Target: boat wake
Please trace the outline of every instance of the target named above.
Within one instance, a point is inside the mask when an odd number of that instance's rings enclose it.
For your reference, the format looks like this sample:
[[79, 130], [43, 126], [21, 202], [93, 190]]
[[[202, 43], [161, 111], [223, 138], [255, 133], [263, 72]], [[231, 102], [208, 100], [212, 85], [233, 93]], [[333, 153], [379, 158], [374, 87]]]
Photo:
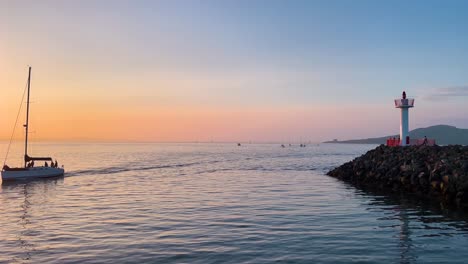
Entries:
[[297, 165], [272, 167], [255, 165], [242, 167], [240, 166], [230, 166], [207, 169], [206, 164], [211, 163], [218, 163], [222, 161], [212, 161], [210, 162], [199, 162], [176, 164], [165, 165], [133, 167], [125, 166], [116, 166], [104, 168], [100, 168], [83, 170], [79, 170], [67, 172], [65, 176], [68, 177], [86, 175], [104, 175], [128, 172], [149, 171], [163, 169], [177, 169], [189, 167], [199, 166], [201, 167], [190, 169], [190, 172], [181, 172], [180, 175], [195, 174], [197, 175], [202, 174], [208, 174], [220, 172], [237, 171], [254, 171], [267, 172], [290, 171], [314, 171], [323, 169], [313, 166], [303, 166]]
[[151, 166], [135, 167], [126, 167], [122, 166], [122, 167], [118, 166], [103, 168], [92, 169], [84, 170], [79, 170], [67, 172], [65, 176], [67, 177], [85, 175], [100, 175], [113, 174], [131, 171], [145, 171], [158, 169], [177, 168], [191, 166], [195, 165], [200, 163], [195, 162], [195, 163], [176, 164], [168, 165]]

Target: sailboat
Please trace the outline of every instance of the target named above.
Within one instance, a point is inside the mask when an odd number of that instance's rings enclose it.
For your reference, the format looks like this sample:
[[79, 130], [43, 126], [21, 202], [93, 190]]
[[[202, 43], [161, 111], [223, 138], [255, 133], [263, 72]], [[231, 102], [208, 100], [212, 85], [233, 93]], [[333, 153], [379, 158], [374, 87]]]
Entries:
[[[29, 67], [28, 81], [27, 88], [27, 108], [26, 113], [25, 136], [25, 144], [24, 163], [24, 167], [20, 167], [12, 168], [5, 164], [4, 165], [1, 172], [2, 180], [29, 179], [39, 178], [56, 177], [64, 175], [64, 168], [59, 168], [56, 160], [54, 164], [52, 157], [32, 157], [28, 155], [28, 144], [29, 122], [30, 89], [31, 77], [31, 67]], [[40, 162], [44, 162], [43, 166], [35, 166], [36, 161]]]

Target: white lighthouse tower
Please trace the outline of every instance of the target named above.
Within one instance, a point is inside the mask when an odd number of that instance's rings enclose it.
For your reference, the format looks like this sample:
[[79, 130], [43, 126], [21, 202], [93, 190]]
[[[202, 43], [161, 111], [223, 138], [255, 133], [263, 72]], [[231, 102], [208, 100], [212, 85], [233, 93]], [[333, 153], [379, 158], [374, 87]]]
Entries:
[[414, 106], [414, 99], [407, 98], [406, 95], [405, 91], [403, 91], [401, 99], [396, 99], [394, 100], [396, 109], [397, 108], [401, 108], [400, 131], [400, 145], [402, 146], [406, 146], [410, 144], [409, 135], [409, 108], [415, 107]]

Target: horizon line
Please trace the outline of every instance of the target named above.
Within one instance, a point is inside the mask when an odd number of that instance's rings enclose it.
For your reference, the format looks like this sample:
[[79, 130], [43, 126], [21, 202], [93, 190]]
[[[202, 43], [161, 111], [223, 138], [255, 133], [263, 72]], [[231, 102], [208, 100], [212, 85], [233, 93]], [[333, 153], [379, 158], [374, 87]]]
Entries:
[[[108, 141], [102, 140], [76, 140], [70, 139], [72, 140], [36, 140], [29, 143], [102, 143], [107, 143], [111, 144], [115, 143], [126, 144], [172, 144], [187, 144], [202, 143], [207, 144], [205, 143], [222, 144], [239, 144], [237, 143], [246, 144], [319, 144], [325, 142], [319, 141], [316, 142], [312, 141], [252, 141], [244, 141], [246, 140], [238, 141], [203, 141], [205, 140], [197, 141], [129, 141], [121, 140], [123, 141], [115, 140]], [[0, 143], [7, 143], [10, 141], [6, 139], [0, 139]], [[22, 140], [15, 139], [11, 142], [22, 142]]]

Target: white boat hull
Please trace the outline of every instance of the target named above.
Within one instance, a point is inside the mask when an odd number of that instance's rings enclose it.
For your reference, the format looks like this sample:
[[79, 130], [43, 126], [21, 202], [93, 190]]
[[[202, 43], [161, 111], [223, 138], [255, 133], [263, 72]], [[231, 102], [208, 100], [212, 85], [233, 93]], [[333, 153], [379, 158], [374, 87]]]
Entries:
[[41, 178], [54, 177], [63, 176], [64, 174], [64, 170], [63, 168], [41, 167], [33, 167], [31, 168], [25, 168], [21, 170], [2, 170], [1, 174], [2, 178], [2, 180], [29, 179]]

